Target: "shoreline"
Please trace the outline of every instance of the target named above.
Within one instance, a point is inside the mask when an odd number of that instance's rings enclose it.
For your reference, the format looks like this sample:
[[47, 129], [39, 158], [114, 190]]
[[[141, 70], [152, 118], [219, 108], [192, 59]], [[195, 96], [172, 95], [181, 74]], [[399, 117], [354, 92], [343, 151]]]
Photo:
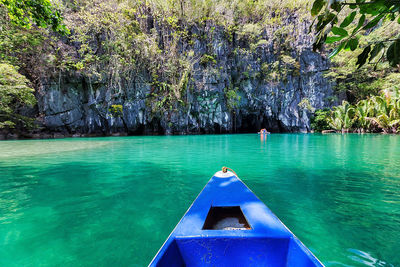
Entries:
[[[77, 133], [73, 134], [65, 134], [58, 132], [52, 133], [19, 133], [21, 134], [13, 133], [0, 133], [0, 141], [15, 140], [34, 140], [53, 139], [76, 138], [116, 137], [141, 136], [179, 136], [202, 135], [213, 135], [236, 134], [259, 134], [256, 132], [249, 132], [227, 133], [187, 133], [165, 134], [154, 133], [140, 134], [129, 134], [125, 132], [120, 132], [109, 134], [102, 134], [98, 133], [84, 134]], [[328, 131], [317, 132], [313, 131], [305, 132], [300, 131], [294, 132], [272, 132], [272, 134], [319, 134], [323, 135], [338, 134], [347, 134], [368, 135], [373, 134], [378, 135], [400, 135], [400, 133], [369, 132], [344, 132], [332, 130], [326, 130]]]

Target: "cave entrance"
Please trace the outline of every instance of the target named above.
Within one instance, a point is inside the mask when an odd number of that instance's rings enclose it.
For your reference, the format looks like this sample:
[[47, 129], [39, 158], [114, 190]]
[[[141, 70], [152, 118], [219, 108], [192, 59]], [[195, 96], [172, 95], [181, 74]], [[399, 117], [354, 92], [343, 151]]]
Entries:
[[240, 121], [241, 122], [237, 124], [236, 132], [239, 133], [255, 133], [260, 131], [260, 129], [265, 128], [270, 132], [284, 132], [284, 130], [281, 125], [280, 121], [277, 120], [263, 115], [257, 114], [252, 114], [242, 115], [241, 113], [240, 120], [238, 117], [238, 122]]

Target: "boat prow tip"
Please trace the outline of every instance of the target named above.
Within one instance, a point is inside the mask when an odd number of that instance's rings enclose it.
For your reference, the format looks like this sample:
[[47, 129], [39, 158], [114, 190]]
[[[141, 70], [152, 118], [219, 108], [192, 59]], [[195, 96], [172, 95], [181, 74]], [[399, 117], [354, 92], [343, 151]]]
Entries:
[[237, 177], [233, 172], [229, 171], [226, 172], [220, 171], [217, 172], [213, 175], [218, 178], [228, 178], [233, 176]]

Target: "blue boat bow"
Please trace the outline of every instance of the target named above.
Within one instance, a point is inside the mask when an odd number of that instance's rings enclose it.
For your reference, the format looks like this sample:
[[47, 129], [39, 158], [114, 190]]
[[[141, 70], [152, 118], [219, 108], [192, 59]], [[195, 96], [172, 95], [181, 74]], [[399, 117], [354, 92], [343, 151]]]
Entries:
[[209, 181], [165, 242], [152, 261], [149, 266], [266, 266], [286, 266], [301, 267], [324, 266], [272, 212], [233, 172], [225, 172], [219, 171]]

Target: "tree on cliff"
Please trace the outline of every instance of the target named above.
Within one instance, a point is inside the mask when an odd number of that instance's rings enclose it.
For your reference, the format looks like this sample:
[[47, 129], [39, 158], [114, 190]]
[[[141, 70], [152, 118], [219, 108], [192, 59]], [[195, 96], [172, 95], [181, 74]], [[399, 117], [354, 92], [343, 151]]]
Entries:
[[353, 51], [360, 47], [364, 49], [358, 56], [357, 61], [358, 69], [367, 62], [372, 64], [376, 64], [386, 59], [392, 67], [400, 67], [400, 36], [399, 31], [389, 31], [378, 39], [364, 44], [359, 41], [362, 37], [371, 33], [377, 27], [381, 26], [389, 21], [396, 21], [400, 24], [400, 0], [354, 0], [345, 1], [335, 0], [315, 0], [312, 7], [311, 14], [316, 17], [313, 24], [316, 34], [316, 38], [314, 44], [314, 50], [320, 49], [324, 43], [328, 44], [332, 43], [336, 46], [329, 56], [332, 57], [339, 53], [342, 49]]
[[25, 116], [20, 115], [17, 111], [26, 105], [32, 106], [36, 104], [36, 100], [33, 94], [33, 89], [28, 86], [29, 82], [26, 77], [18, 73], [17, 69], [10, 64], [0, 63], [0, 128], [13, 128], [16, 126], [31, 128], [33, 120]]
[[2, 5], [8, 10], [8, 14], [11, 21], [15, 24], [22, 27], [27, 28], [31, 28], [33, 24], [39, 27], [44, 28], [51, 27], [53, 31], [58, 33], [65, 34], [69, 33], [69, 31], [63, 23], [63, 19], [60, 13], [50, 1], [51, 0], [0, 0], [0, 6]]
[[28, 53], [37, 45], [40, 38], [30, 33], [34, 30], [29, 30], [34, 25], [39, 28], [46, 28], [51, 27], [52, 30], [61, 34], [67, 34], [70, 32], [62, 22], [62, 18], [59, 11], [51, 4], [50, 0], [0, 0], [0, 65], [0, 129], [4, 128], [8, 129], [13, 128], [32, 128], [34, 119], [28, 117], [21, 114], [22, 109], [27, 106], [32, 106], [36, 104], [35, 96], [33, 95], [34, 89], [31, 88], [31, 84], [27, 78], [18, 72], [18, 58], [16, 55], [20, 52], [21, 44], [27, 44], [24, 50]]

